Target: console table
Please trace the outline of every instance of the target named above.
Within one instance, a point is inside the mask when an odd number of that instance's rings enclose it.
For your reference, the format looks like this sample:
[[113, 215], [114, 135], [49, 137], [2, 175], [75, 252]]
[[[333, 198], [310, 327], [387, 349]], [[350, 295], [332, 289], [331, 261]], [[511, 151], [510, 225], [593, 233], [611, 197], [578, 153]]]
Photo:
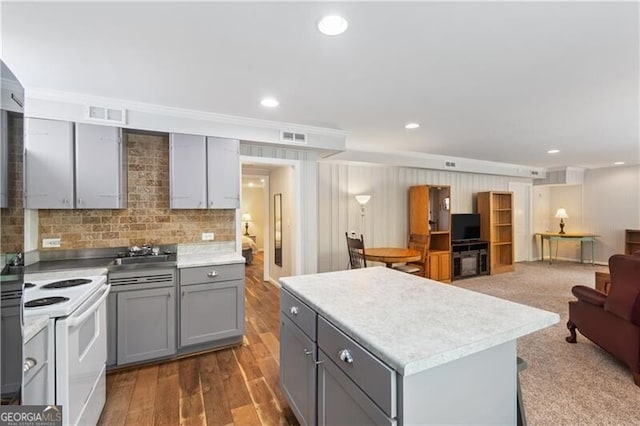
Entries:
[[541, 261], [544, 261], [544, 240], [548, 240], [549, 252], [549, 262], [552, 263], [551, 242], [556, 240], [556, 258], [557, 256], [558, 245], [560, 241], [580, 241], [580, 262], [583, 263], [583, 247], [585, 242], [591, 243], [591, 264], [594, 265], [594, 249], [595, 239], [599, 235], [584, 233], [580, 234], [574, 233], [567, 233], [563, 234], [555, 233], [538, 233], [534, 235], [540, 236], [541, 248]]

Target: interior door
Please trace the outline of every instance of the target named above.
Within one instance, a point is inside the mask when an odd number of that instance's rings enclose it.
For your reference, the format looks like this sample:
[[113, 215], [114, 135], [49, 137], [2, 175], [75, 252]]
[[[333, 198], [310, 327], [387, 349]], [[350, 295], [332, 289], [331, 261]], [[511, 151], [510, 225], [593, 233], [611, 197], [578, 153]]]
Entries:
[[515, 255], [514, 262], [527, 261], [531, 261], [532, 243], [531, 220], [532, 206], [531, 197], [532, 191], [532, 187], [531, 183], [519, 182], [508, 182], [509, 191], [513, 192], [513, 211]]

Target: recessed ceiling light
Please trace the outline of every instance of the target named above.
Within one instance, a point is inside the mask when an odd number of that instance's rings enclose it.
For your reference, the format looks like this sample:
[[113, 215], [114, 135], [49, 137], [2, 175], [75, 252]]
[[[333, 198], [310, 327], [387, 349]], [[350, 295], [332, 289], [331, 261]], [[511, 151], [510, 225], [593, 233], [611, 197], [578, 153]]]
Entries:
[[417, 123], [409, 123], [405, 125], [406, 130], [407, 129], [416, 129], [420, 127], [421, 126]]
[[319, 31], [324, 34], [330, 36], [334, 36], [339, 35], [345, 32], [348, 27], [348, 23], [346, 19], [341, 16], [337, 15], [329, 15], [324, 17], [319, 21], [317, 26]]
[[279, 101], [277, 99], [273, 98], [265, 98], [260, 101], [261, 105], [265, 107], [272, 108], [276, 107], [279, 105]]
[[623, 165], [626, 163], [623, 161], [618, 161], [613, 163], [615, 165]]
[[560, 152], [560, 150], [556, 149], [550, 149], [552, 150], [548, 150], [547, 153], [550, 154], [555, 154]]

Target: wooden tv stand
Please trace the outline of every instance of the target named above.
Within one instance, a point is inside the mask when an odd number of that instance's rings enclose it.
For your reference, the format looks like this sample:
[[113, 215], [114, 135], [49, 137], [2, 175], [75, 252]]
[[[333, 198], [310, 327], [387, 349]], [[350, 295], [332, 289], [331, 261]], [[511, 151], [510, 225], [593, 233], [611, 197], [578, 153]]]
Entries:
[[454, 280], [457, 279], [466, 278], [481, 275], [486, 275], [489, 273], [488, 256], [488, 241], [475, 240], [473, 241], [460, 241], [452, 242], [452, 275]]

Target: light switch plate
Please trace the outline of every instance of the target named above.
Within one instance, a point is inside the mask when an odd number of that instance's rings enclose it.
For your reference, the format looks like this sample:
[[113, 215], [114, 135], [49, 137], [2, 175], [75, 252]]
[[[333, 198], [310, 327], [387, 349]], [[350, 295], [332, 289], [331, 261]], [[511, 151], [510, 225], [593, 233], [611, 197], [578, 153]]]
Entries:
[[59, 238], [46, 238], [42, 240], [42, 244], [43, 248], [56, 248], [61, 246], [61, 239]]
[[208, 233], [202, 233], [202, 241], [213, 241], [214, 239], [214, 233], [212, 232]]

